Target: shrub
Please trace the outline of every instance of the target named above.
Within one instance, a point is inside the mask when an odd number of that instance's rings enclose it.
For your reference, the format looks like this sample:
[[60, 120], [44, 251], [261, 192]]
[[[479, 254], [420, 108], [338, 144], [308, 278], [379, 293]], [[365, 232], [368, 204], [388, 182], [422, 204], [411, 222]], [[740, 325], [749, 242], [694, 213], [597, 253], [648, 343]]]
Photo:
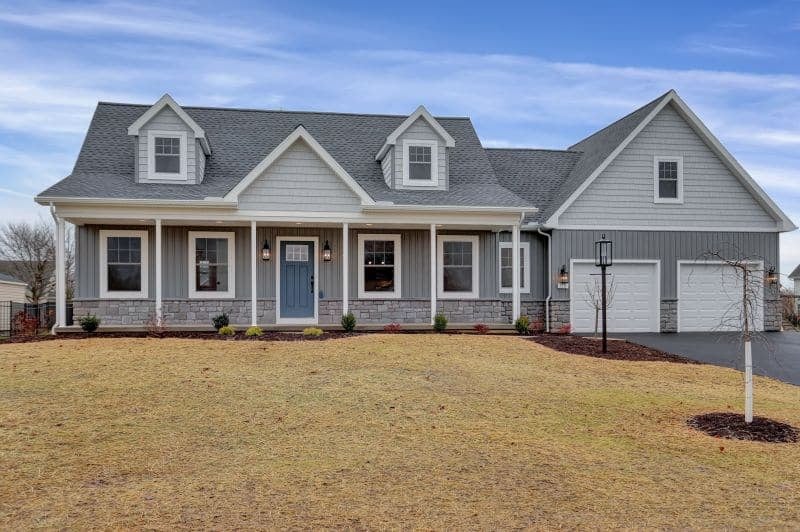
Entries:
[[535, 334], [540, 334], [545, 332], [545, 324], [540, 320], [532, 321], [529, 327], [529, 332]]
[[571, 324], [566, 324], [564, 325], [558, 329], [557, 333], [559, 334], [566, 335], [571, 333], [572, 328]]
[[444, 332], [447, 326], [448, 321], [445, 315], [441, 313], [437, 313], [434, 318], [433, 329], [439, 333]]
[[233, 336], [237, 333], [236, 332], [234, 328], [228, 325], [223, 326], [218, 329], [218, 334], [224, 336]]
[[487, 334], [490, 330], [488, 325], [482, 323], [478, 323], [473, 326], [473, 330], [478, 334]]
[[80, 318], [79, 323], [81, 327], [85, 332], [90, 333], [96, 331], [100, 324], [100, 320], [97, 316], [93, 315], [88, 315]]
[[218, 315], [217, 315], [212, 318], [212, 323], [215, 329], [219, 331], [224, 327], [228, 326], [230, 323], [229, 317], [227, 313], [224, 312]]
[[401, 325], [398, 323], [389, 323], [383, 327], [383, 331], [384, 333], [393, 334], [400, 333], [402, 329]]
[[517, 332], [522, 335], [528, 334], [530, 330], [530, 319], [527, 315], [522, 315], [514, 322], [514, 326]]
[[304, 336], [316, 337], [322, 336], [324, 332], [323, 331], [322, 329], [315, 327], [310, 327], [303, 329], [303, 331], [302, 332]]
[[258, 337], [263, 335], [263, 331], [260, 327], [256, 326], [251, 326], [246, 330], [245, 335], [245, 336], [250, 337]]
[[357, 321], [356, 318], [352, 312], [347, 312], [349, 313], [343, 315], [341, 320], [341, 324], [346, 333], [351, 333], [355, 330]]
[[39, 324], [38, 318], [28, 314], [24, 311], [20, 311], [15, 314], [11, 325], [12, 335], [16, 335], [28, 337], [36, 336]]

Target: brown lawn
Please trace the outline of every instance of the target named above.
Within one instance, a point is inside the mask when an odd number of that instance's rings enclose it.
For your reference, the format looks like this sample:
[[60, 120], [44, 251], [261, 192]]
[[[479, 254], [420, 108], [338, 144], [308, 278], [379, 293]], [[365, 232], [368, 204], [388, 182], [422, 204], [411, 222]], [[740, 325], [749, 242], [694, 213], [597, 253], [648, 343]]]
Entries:
[[[369, 335], [325, 342], [234, 342], [167, 339], [90, 339], [0, 346], [0, 528], [311, 528], [322, 527], [383, 528], [722, 527], [800, 527], [800, 445], [721, 441], [689, 430], [685, 418], [701, 412], [739, 409], [742, 399], [742, 374], [717, 367], [651, 362], [620, 362], [563, 354], [515, 337], [408, 335]], [[800, 388], [757, 377], [756, 413], [800, 426]]]

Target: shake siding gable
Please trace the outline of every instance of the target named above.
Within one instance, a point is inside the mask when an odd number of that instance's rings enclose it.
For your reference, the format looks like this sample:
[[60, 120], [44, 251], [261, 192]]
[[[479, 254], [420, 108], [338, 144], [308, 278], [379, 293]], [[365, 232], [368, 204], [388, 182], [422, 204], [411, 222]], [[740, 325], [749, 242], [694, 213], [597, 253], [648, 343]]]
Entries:
[[325, 211], [356, 212], [360, 210], [361, 200], [311, 148], [304, 140], [298, 139], [246, 189], [239, 196], [239, 209], [246, 210], [300, 211], [306, 212]]
[[[559, 218], [558, 224], [562, 226], [579, 226], [605, 224], [610, 226], [653, 227], [729, 228], [733, 230], [776, 229], [776, 222], [670, 104], [665, 107], [567, 209]], [[654, 156], [683, 156], [683, 203], [654, 203]]]

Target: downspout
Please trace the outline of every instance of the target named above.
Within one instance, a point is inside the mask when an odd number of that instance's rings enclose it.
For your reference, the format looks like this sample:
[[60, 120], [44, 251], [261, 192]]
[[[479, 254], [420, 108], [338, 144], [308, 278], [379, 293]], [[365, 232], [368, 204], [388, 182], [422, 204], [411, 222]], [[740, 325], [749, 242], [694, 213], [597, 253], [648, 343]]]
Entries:
[[542, 227], [540, 224], [537, 228], [537, 232], [547, 238], [548, 271], [547, 290], [547, 296], [545, 302], [546, 326], [546, 332], [550, 333], [550, 306], [552, 295], [552, 283], [553, 279], [552, 270], [551, 236], [551, 235], [542, 231]]

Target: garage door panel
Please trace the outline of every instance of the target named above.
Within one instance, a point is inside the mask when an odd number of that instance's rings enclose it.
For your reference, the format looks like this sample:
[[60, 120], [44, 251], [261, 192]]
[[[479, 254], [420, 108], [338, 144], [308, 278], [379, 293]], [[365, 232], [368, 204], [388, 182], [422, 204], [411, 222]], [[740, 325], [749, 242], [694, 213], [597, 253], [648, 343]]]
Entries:
[[[659, 328], [659, 283], [657, 266], [653, 263], [632, 263], [618, 262], [608, 269], [609, 274], [608, 279], [609, 287], [614, 286], [613, 297], [608, 312], [608, 327], [610, 332], [657, 332]], [[595, 309], [588, 294], [589, 290], [599, 295], [600, 287], [600, 269], [595, 267], [593, 263], [574, 263], [571, 276], [571, 307], [573, 332], [593, 332], [595, 328]]]
[[[742, 313], [743, 279], [736, 269], [730, 266], [720, 264], [690, 263], [681, 263], [678, 269], [678, 314], [679, 330], [687, 332], [698, 331], [730, 331], [741, 330], [743, 319]], [[750, 288], [756, 291], [756, 305], [754, 309], [754, 330], [763, 330], [763, 285], [757, 276]]]

